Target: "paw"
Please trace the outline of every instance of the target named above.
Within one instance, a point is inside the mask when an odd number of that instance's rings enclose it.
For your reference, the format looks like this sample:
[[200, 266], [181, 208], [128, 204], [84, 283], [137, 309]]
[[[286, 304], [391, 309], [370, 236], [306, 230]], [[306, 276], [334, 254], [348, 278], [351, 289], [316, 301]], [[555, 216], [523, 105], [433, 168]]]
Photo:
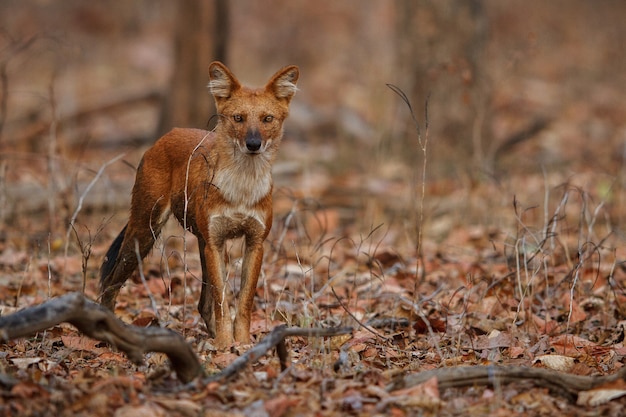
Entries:
[[223, 332], [219, 332], [213, 340], [213, 344], [217, 350], [228, 350], [234, 345], [234, 341], [233, 337], [232, 332], [225, 331]]

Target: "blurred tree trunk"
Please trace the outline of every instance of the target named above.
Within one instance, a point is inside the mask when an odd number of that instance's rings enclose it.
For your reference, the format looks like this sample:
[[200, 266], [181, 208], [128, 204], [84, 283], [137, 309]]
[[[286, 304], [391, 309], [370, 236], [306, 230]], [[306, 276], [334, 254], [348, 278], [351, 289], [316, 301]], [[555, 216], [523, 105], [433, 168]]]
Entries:
[[418, 118], [423, 125], [424, 104], [429, 95], [429, 120], [435, 151], [447, 155], [452, 152], [473, 157], [473, 162], [478, 169], [482, 164], [486, 132], [482, 129], [488, 116], [485, 108], [491, 94], [484, 66], [482, 62], [488, 33], [488, 23], [482, 0], [456, 0], [443, 2], [436, 0], [397, 0], [396, 63], [402, 81], [399, 85], [410, 98]]
[[163, 101], [158, 134], [162, 135], [174, 127], [186, 127], [207, 128], [211, 117], [215, 112], [213, 100], [206, 87], [208, 82], [208, 64], [214, 60], [226, 61], [229, 26], [228, 0], [186, 0], [178, 3], [179, 7], [176, 26], [175, 41], [175, 56], [174, 69], [170, 86]]

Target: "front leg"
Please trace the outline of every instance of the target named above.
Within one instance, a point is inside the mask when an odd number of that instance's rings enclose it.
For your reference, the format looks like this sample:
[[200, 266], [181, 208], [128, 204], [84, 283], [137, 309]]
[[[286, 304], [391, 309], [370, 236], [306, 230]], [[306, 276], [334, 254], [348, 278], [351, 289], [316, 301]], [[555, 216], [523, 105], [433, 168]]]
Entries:
[[214, 345], [220, 349], [228, 347], [233, 344], [233, 330], [225, 283], [225, 267], [223, 257], [224, 242], [203, 242], [199, 238], [199, 245], [203, 276], [201, 294], [198, 306], [200, 314], [205, 322], [210, 334], [214, 335]]
[[250, 233], [246, 236], [246, 242], [242, 268], [240, 293], [238, 299], [238, 306], [234, 324], [234, 337], [236, 341], [246, 344], [251, 343], [250, 332], [250, 324], [257, 284], [261, 269], [263, 257], [263, 242], [264, 238], [262, 229], [253, 228], [254, 232]]

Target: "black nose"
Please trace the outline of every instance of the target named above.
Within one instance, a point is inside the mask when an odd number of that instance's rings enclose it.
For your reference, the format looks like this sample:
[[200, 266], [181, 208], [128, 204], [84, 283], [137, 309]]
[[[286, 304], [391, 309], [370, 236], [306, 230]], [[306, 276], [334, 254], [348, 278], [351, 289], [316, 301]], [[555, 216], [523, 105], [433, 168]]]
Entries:
[[249, 131], [246, 137], [246, 147], [249, 151], [254, 152], [258, 151], [261, 147], [262, 141], [260, 134], [258, 131]]

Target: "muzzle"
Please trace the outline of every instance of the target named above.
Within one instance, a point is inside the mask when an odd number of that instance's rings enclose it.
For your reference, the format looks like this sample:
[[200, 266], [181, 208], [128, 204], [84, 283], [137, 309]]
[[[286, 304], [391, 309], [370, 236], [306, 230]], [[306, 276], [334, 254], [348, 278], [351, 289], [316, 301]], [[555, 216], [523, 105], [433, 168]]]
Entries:
[[262, 139], [259, 130], [249, 130], [246, 135], [245, 142], [246, 147], [249, 152], [257, 152], [260, 150], [262, 143]]

